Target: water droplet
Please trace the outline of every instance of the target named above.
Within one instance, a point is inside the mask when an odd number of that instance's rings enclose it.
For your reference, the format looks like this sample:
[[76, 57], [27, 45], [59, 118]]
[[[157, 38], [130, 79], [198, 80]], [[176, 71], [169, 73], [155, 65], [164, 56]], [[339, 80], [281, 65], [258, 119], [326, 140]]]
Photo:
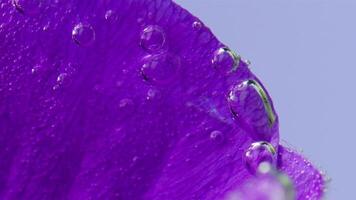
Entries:
[[201, 22], [200, 21], [196, 21], [194, 22], [193, 22], [192, 26], [194, 30], [200, 30], [202, 27], [203, 26]]
[[268, 170], [269, 164], [272, 168], [276, 165], [277, 157], [275, 149], [270, 143], [263, 141], [258, 141], [260, 142], [255, 142], [251, 144], [249, 148], [245, 151], [244, 158], [247, 167], [250, 172], [254, 174], [263, 173], [270, 170]]
[[141, 37], [140, 46], [144, 49], [149, 52], [155, 52], [161, 50], [165, 43], [165, 34], [161, 27], [154, 25], [150, 25], [144, 29], [141, 35]]
[[222, 132], [217, 130], [215, 130], [211, 132], [210, 135], [210, 139], [215, 142], [219, 143], [223, 142], [224, 138], [224, 136]]
[[178, 74], [178, 72], [180, 68], [180, 58], [174, 55], [166, 53], [162, 54], [146, 56], [143, 60], [144, 62], [141, 69], [141, 73], [144, 79], [147, 81], [157, 84], [166, 84], [170, 82], [175, 79]]
[[261, 140], [270, 141], [274, 134], [278, 132], [278, 126], [274, 126], [276, 118], [271, 102], [267, 94], [262, 86], [258, 81], [252, 80], [247, 80], [239, 83], [232, 87], [228, 95], [228, 100], [231, 111], [235, 115], [236, 119], [245, 130], [251, 135], [253, 139], [257, 140]]
[[95, 39], [95, 32], [93, 28], [90, 24], [86, 24], [80, 23], [75, 26], [74, 27], [72, 31], [72, 38], [76, 44], [83, 46], [87, 46], [93, 43]]
[[12, 0], [12, 3], [16, 10], [24, 14], [33, 15], [39, 14], [44, 5], [44, 0]]
[[219, 71], [224, 74], [228, 74], [232, 72], [236, 71], [240, 61], [240, 57], [233, 52], [228, 48], [226, 47], [222, 47], [215, 51], [213, 57], [212, 61], [213, 67]]

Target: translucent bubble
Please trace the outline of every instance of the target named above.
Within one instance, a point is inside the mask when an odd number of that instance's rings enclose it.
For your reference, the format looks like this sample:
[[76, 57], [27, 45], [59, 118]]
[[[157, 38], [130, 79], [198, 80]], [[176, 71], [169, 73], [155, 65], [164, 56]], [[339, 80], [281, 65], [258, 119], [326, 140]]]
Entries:
[[20, 12], [24, 14], [33, 15], [39, 14], [43, 8], [45, 3], [44, 0], [12, 0], [12, 3], [15, 8]]
[[134, 103], [131, 99], [127, 98], [123, 98], [125, 99], [120, 100], [119, 105], [119, 109], [122, 110], [127, 110], [131, 111], [132, 110], [131, 108], [133, 107]]
[[67, 76], [68, 78], [68, 74], [66, 73], [61, 73], [57, 78], [57, 82], [61, 84], [63, 83], [66, 78]]
[[57, 78], [56, 80], [56, 84], [53, 88], [53, 90], [58, 90], [61, 86], [65, 85], [68, 78], [69, 78], [69, 74], [65, 73], [60, 73]]
[[145, 80], [155, 84], [166, 84], [172, 81], [177, 77], [180, 67], [180, 58], [177, 56], [167, 53], [162, 53], [164, 54], [152, 55], [148, 56], [143, 59], [144, 62], [141, 68], [141, 73], [143, 77]]
[[38, 64], [36, 65], [31, 69], [31, 73], [33, 74], [37, 74], [40, 70], [41, 72], [42, 66]]
[[112, 10], [107, 10], [105, 14], [105, 19], [109, 22], [113, 22], [117, 20], [118, 18], [118, 17], [114, 11]]
[[132, 161], [133, 163], [138, 161], [139, 157], [138, 156], [134, 156], [132, 159]]
[[268, 167], [273, 167], [276, 165], [277, 157], [276, 151], [274, 147], [269, 143], [264, 141], [258, 141], [260, 142], [255, 142], [251, 144], [249, 148], [245, 151], [244, 158], [245, 163], [249, 171], [253, 174], [263, 173], [267, 173], [269, 171]]
[[151, 100], [160, 98], [160, 94], [158, 90], [156, 89], [150, 88], [147, 93], [147, 97], [146, 98], [147, 100]]
[[72, 38], [75, 43], [82, 46], [87, 46], [93, 43], [95, 39], [95, 32], [93, 28], [90, 24], [86, 24], [80, 23], [76, 25], [75, 25], [72, 31]]
[[198, 30], [200, 30], [202, 27], [203, 26], [201, 22], [199, 21], [195, 21], [195, 23], [194, 21], [192, 25], [193, 29]]
[[212, 61], [213, 67], [222, 73], [227, 74], [236, 71], [240, 61], [240, 57], [233, 52], [228, 48], [226, 47], [222, 47], [215, 51], [213, 57]]
[[107, 10], [105, 14], [105, 19], [108, 19], [106, 20], [110, 19], [113, 14], [113, 11], [111, 10]]
[[119, 118], [117, 119], [122, 119], [124, 120], [131, 116], [135, 113], [135, 105], [133, 100], [129, 98], [124, 98], [120, 100], [118, 104]]
[[215, 142], [219, 143], [223, 142], [224, 138], [224, 136], [222, 132], [218, 130], [215, 130], [211, 132], [210, 135], [210, 139]]
[[270, 141], [276, 132], [278, 134], [278, 125], [275, 126], [276, 116], [272, 107], [272, 103], [269, 98], [266, 92], [262, 86], [258, 81], [253, 80], [241, 81], [243, 82], [238, 83], [230, 89], [228, 96], [228, 102], [231, 110], [242, 127], [251, 135], [253, 139], [258, 140]]
[[121, 121], [125, 121], [129, 120], [133, 117], [135, 116], [137, 106], [133, 100], [134, 99], [128, 98], [124, 98], [120, 100], [119, 100], [117, 104], [116, 104], [114, 108], [117, 113], [117, 117], [116, 120]]
[[140, 46], [147, 51], [153, 53], [151, 52], [155, 52], [161, 50], [165, 43], [166, 38], [165, 35], [165, 34], [161, 27], [155, 25], [151, 25], [147, 27], [142, 31], [141, 36]]

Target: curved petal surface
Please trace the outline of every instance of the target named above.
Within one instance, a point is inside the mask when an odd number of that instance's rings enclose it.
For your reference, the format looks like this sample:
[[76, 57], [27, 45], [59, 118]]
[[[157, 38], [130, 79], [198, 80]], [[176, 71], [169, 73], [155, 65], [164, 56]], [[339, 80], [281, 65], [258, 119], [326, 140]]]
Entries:
[[[265, 106], [259, 97], [261, 90], [255, 90], [247, 100], [237, 104], [244, 106], [243, 113], [237, 116], [229, 102], [229, 95], [239, 82], [247, 80], [258, 80], [251, 72], [246, 64], [229, 53], [218, 50], [225, 47], [201, 21], [169, 0], [89, 0], [85, 1], [75, 0], [56, 1], [51, 0], [26, 1], [22, 0], [7, 0], [0, 3], [0, 198], [5, 199], [215, 199], [221, 198], [233, 188], [242, 186], [246, 180], [252, 177], [243, 162], [244, 152], [259, 135], [259, 130], [272, 130], [262, 137], [279, 149], [278, 118], [274, 120], [273, 126], [267, 123]], [[281, 154], [281, 169], [297, 181], [314, 181], [313, 176], [303, 179], [297, 175], [299, 168], [289, 168], [292, 164]], [[306, 195], [312, 194], [317, 187], [309, 188], [296, 184], [299, 199], [308, 199]], [[276, 115], [269, 95], [266, 91], [262, 100], [270, 105], [269, 111]], [[307, 168], [305, 174], [313, 173], [315, 168]], [[248, 116], [241, 120], [238, 116]], [[256, 130], [253, 135], [249, 130]], [[320, 196], [312, 196], [315, 200]]]

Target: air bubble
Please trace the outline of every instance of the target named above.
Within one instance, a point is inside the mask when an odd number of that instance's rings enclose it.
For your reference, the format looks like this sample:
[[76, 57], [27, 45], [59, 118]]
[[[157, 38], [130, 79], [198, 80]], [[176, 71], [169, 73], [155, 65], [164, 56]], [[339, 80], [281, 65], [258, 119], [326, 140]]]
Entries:
[[211, 132], [210, 135], [210, 139], [215, 142], [218, 143], [219, 143], [223, 142], [224, 138], [224, 136], [222, 132], [218, 130], [215, 130]]
[[112, 10], [107, 10], [105, 14], [105, 18], [107, 21], [112, 23], [113, 22], [117, 20], [118, 18], [118, 17], [114, 11]]
[[44, 0], [12, 0], [12, 3], [15, 8], [20, 12], [24, 14], [32, 15], [36, 15], [40, 13], [42, 8], [43, 8], [44, 4]]
[[133, 100], [129, 98], [124, 98], [120, 100], [118, 104], [119, 118], [120, 119], [124, 120], [128, 118], [130, 116], [134, 114], [135, 110], [135, 105]]
[[53, 90], [57, 90], [66, 83], [67, 80], [69, 76], [67, 73], [62, 73], [60, 74], [59, 74], [56, 80], [56, 84], [53, 88]]
[[192, 26], [194, 30], [200, 30], [202, 27], [203, 26], [201, 22], [200, 21], [196, 21], [194, 22], [193, 22]]
[[41, 72], [42, 66], [40, 65], [36, 65], [31, 69], [31, 73], [34, 75], [39, 73], [40, 70]]
[[75, 26], [74, 27], [72, 31], [72, 38], [75, 43], [82, 46], [87, 46], [93, 43], [95, 39], [95, 32], [93, 28], [90, 24], [86, 24], [80, 23]]
[[156, 89], [151, 88], [151, 89], [148, 90], [146, 99], [149, 100], [158, 99], [160, 96], [160, 94], [158, 90]]
[[122, 109], [126, 109], [132, 107], [134, 104], [132, 100], [127, 98], [123, 98], [125, 99], [120, 100], [119, 104], [119, 108]]
[[181, 62], [179, 57], [168, 53], [164, 53], [164, 54], [153, 55], [147, 56], [143, 59], [144, 63], [141, 68], [141, 73], [143, 77], [145, 80], [155, 84], [166, 84], [174, 80], [178, 74], [180, 67], [180, 62]]
[[156, 25], [151, 25], [147, 27], [142, 31], [141, 36], [140, 46], [147, 51], [151, 53], [154, 52], [156, 52], [162, 49], [165, 43], [166, 37], [165, 39], [165, 34], [161, 27], [160, 27]]
[[244, 158], [245, 163], [249, 171], [253, 174], [264, 173], [268, 172], [270, 168], [268, 167], [275, 167], [277, 159], [277, 156], [275, 148], [270, 143], [263, 141], [258, 141], [260, 142], [255, 142], [251, 144], [249, 148], [245, 151]]
[[259, 82], [254, 80], [246, 80], [238, 83], [230, 89], [228, 96], [228, 101], [230, 108], [236, 119], [245, 130], [251, 135], [253, 139], [258, 140], [271, 141], [274, 134], [278, 132], [278, 125], [275, 126], [276, 116], [272, 107], [272, 104], [268, 97], [267, 93]]
[[226, 47], [222, 47], [215, 51], [213, 56], [212, 63], [214, 68], [224, 74], [228, 74], [232, 72], [236, 71], [240, 61], [240, 57], [233, 52], [228, 48]]

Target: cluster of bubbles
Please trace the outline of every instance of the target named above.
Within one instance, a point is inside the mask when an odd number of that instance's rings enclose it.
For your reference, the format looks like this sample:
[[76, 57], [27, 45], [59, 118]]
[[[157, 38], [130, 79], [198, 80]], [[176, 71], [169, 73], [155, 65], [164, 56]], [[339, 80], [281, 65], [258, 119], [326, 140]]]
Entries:
[[[246, 108], [247, 107], [255, 106], [243, 99], [250, 93], [255, 93], [263, 107], [265, 116], [263, 116], [267, 123], [263, 124], [261, 129], [261, 122], [257, 122], [252, 120], [238, 119], [238, 121], [246, 121], [247, 132], [251, 134], [251, 138], [255, 140], [245, 151], [243, 158], [246, 167], [250, 173], [256, 176], [262, 176], [266, 175], [275, 177], [284, 189], [285, 199], [291, 200], [296, 198], [292, 182], [287, 176], [277, 170], [277, 149], [270, 143], [273, 134], [276, 117], [270, 100], [266, 92], [260, 83], [257, 80], [249, 79], [237, 83], [233, 88], [232, 86], [227, 98], [228, 103], [233, 114], [238, 118], [251, 117], [245, 114]], [[241, 57], [232, 51], [227, 47], [221, 47], [214, 52], [212, 60], [212, 66], [223, 75], [228, 75], [237, 71], [241, 62]], [[210, 135], [211, 139], [220, 141], [223, 135], [220, 131], [213, 131]], [[193, 28], [198, 29], [201, 24], [197, 23], [193, 24]], [[244, 62], [249, 65], [249, 61]]]
[[[140, 35], [140, 46], [148, 55], [143, 58], [143, 63], [140, 70], [143, 79], [154, 84], [166, 84], [172, 81], [179, 73], [181, 62], [180, 57], [167, 51], [166, 34], [163, 28], [157, 25], [149, 25], [144, 28]], [[280, 173], [276, 173], [277, 154], [276, 150], [269, 141], [254, 141], [246, 150], [244, 156], [244, 160], [248, 169], [251, 173], [256, 175], [268, 173], [273, 173], [285, 183], [289, 186], [290, 182]], [[242, 83], [232, 88], [228, 96], [228, 102], [233, 112], [239, 116], [243, 116], [243, 114], [239, 115], [241, 111], [240, 107], [236, 106], [236, 102], [241, 103], [240, 95], [247, 90], [254, 89], [262, 100], [269, 122], [270, 127], [275, 121], [275, 116], [272, 109], [271, 104], [264, 89], [254, 80], [247, 80]], [[216, 50], [213, 55], [211, 61], [213, 68], [223, 74], [228, 75], [237, 71], [242, 58], [226, 47], [221, 47]], [[74, 43], [80, 46], [85, 47], [89, 46], [95, 42], [96, 36], [95, 30], [91, 24], [81, 22], [74, 25], [71, 35]], [[43, 5], [43, 0], [34, 1], [16, 0], [12, 0], [12, 3], [19, 12], [34, 15], [40, 12]], [[219, 143], [225, 139], [222, 131], [216, 130], [210, 133], [210, 139]], [[69, 74], [65, 72], [58, 75], [54, 89], [55, 90], [65, 83], [68, 78]], [[131, 110], [133, 106], [132, 100], [128, 99], [122, 99], [119, 104], [119, 108], [125, 110]], [[115, 20], [117, 16], [113, 10], [108, 10], [105, 14], [104, 18], [109, 21]], [[203, 25], [199, 20], [192, 23], [192, 28], [197, 31], [202, 29]], [[154, 96], [152, 92], [148, 94], [151, 99]], [[257, 124], [247, 124], [252, 128]], [[34, 68], [32, 72], [35, 73], [37, 69]]]

